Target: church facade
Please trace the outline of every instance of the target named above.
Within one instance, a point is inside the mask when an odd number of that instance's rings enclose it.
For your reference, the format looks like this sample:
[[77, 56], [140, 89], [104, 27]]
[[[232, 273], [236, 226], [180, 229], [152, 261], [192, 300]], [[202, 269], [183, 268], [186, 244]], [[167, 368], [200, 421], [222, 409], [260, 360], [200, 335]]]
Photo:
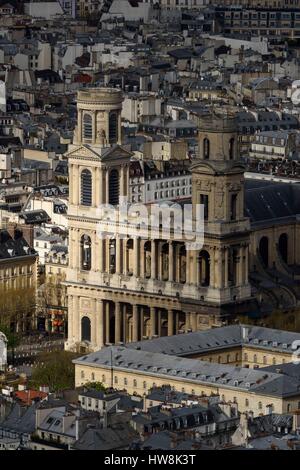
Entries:
[[[191, 164], [192, 184], [192, 221], [194, 225], [196, 209], [199, 205], [203, 208], [204, 236], [202, 245], [193, 244], [175, 229], [174, 222], [168, 235], [164, 231], [164, 221], [160, 219], [149, 231], [150, 217], [142, 209], [130, 208], [128, 202], [130, 161], [132, 157], [130, 150], [122, 144], [121, 124], [122, 92], [116, 89], [98, 88], [78, 92], [78, 122], [73, 142], [68, 152], [70, 194], [68, 215], [69, 237], [69, 264], [66, 280], [68, 299], [68, 339], [65, 346], [67, 350], [95, 351], [107, 344], [125, 343], [149, 338], [205, 329], [229, 322], [237, 313], [248, 311], [254, 301], [248, 277], [249, 267], [250, 221], [244, 214], [244, 168], [239, 159], [235, 119], [216, 116], [199, 121], [199, 157]], [[112, 210], [122, 207], [127, 209], [126, 215], [115, 217]]]

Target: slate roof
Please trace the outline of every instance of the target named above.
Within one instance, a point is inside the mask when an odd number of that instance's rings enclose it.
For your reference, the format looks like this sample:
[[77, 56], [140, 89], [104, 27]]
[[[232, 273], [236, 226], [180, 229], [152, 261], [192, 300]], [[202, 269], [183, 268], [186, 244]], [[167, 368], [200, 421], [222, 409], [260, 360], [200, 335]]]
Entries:
[[138, 434], [128, 425], [123, 423], [119, 423], [108, 428], [103, 429], [93, 428], [88, 428], [78, 441], [77, 440], [73, 446], [74, 449], [79, 450], [108, 450], [125, 449], [129, 447], [133, 440], [138, 438]]
[[5, 230], [0, 230], [0, 259], [7, 259], [16, 258], [20, 256], [28, 256], [37, 255], [36, 251], [30, 247], [26, 240], [21, 235], [17, 238], [13, 239], [9, 233]]
[[132, 349], [123, 347], [112, 346], [76, 359], [72, 362], [80, 365], [91, 366], [94, 368], [100, 367], [109, 370], [111, 369], [111, 357], [113, 357], [113, 366], [114, 370], [126, 371], [130, 370], [137, 374], [156, 376], [160, 378], [178, 380], [182, 383], [182, 379], [191, 383], [227, 388], [233, 390], [242, 390], [251, 392], [256, 394], [279, 397], [298, 396], [300, 393], [300, 383], [297, 378], [287, 377], [280, 374], [266, 372], [265, 370], [236, 367], [230, 365], [220, 364], [192, 359], [183, 358], [164, 354]]
[[[178, 356], [186, 356], [235, 347], [241, 347], [244, 343], [249, 347], [258, 347], [264, 350], [285, 352], [289, 353], [293, 352], [292, 345], [293, 341], [300, 340], [300, 333], [284, 331], [257, 326], [235, 325], [228, 326], [201, 331], [157, 338], [150, 340], [127, 344], [126, 348], [141, 350]], [[247, 339], [243, 339], [243, 331], [247, 333]]]
[[296, 184], [274, 183], [273, 184], [249, 189], [245, 192], [245, 216], [250, 217], [251, 223], [269, 220], [277, 220], [286, 217], [294, 217], [300, 213], [300, 185]]
[[142, 443], [139, 448], [145, 450], [190, 450], [199, 449], [203, 450], [207, 447], [197, 441], [190, 438], [186, 438], [178, 437], [178, 435], [169, 431], [161, 431], [153, 434]]
[[74, 438], [76, 437], [75, 417], [70, 423], [71, 420], [65, 421], [65, 426], [63, 429], [63, 417], [66, 413], [65, 409], [56, 408], [50, 411], [39, 424], [38, 429], [52, 433], [61, 434], [67, 435]]
[[42, 223], [49, 222], [50, 218], [46, 211], [45, 211], [41, 209], [37, 210], [27, 211], [21, 213], [19, 217], [23, 218], [26, 224]]
[[39, 404], [34, 404], [27, 408], [25, 408], [18, 404], [15, 404], [12, 409], [8, 416], [0, 425], [0, 429], [4, 429], [7, 431], [15, 432], [19, 434], [29, 434], [35, 431], [36, 415], [36, 410]]

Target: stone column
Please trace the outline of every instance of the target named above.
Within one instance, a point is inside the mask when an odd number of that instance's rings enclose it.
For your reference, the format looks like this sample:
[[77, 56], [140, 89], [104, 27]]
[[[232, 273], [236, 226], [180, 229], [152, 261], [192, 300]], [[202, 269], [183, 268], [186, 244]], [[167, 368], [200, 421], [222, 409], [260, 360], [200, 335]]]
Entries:
[[69, 171], [69, 182], [70, 180], [69, 189], [69, 201], [71, 205], [73, 202], [73, 185], [72, 183], [74, 179], [74, 164], [70, 164], [68, 165]]
[[192, 274], [191, 283], [197, 285], [199, 284], [198, 276], [199, 270], [199, 263], [198, 254], [200, 254], [196, 251], [193, 251], [193, 257]]
[[73, 185], [73, 201], [74, 205], [78, 206], [79, 204], [80, 183], [79, 178], [79, 166], [77, 165], [75, 166], [74, 164], [73, 171], [74, 169], [73, 174], [74, 174], [73, 181], [71, 182]]
[[140, 239], [139, 237], [135, 237], [134, 240], [134, 276], [139, 277], [140, 275]]
[[95, 299], [94, 298], [92, 302], [93, 308], [92, 318], [91, 327], [91, 341], [93, 346], [97, 346], [97, 319], [98, 321], [97, 314], [97, 300]]
[[96, 307], [97, 312], [96, 316], [97, 334], [96, 344], [100, 349], [103, 347], [104, 343], [104, 304], [103, 300], [98, 300]]
[[191, 330], [191, 314], [187, 312], [185, 314], [185, 323], [186, 327], [185, 329], [186, 333], [190, 328]]
[[105, 203], [108, 204], [109, 204], [109, 172], [107, 168], [106, 167], [105, 178], [105, 189], [106, 193], [105, 200], [106, 198]]
[[210, 281], [209, 285], [214, 288], [216, 284], [215, 273], [215, 249], [213, 249], [210, 254], [210, 260], [209, 258], [210, 268]]
[[128, 264], [127, 257], [128, 259], [127, 246], [128, 238], [125, 238], [123, 241], [123, 273], [126, 275], [128, 275]]
[[98, 245], [96, 242], [96, 233], [97, 232], [93, 231], [90, 233], [91, 239], [91, 269], [92, 271], [96, 271], [98, 269], [97, 262], [97, 257]]
[[237, 284], [240, 285], [243, 283], [243, 247], [240, 247], [238, 251], [239, 256], [238, 257], [238, 280]]
[[193, 312], [191, 315], [192, 329], [192, 331], [197, 331], [197, 320], [196, 313]]
[[249, 280], [248, 281], [249, 269], [249, 247], [247, 244], [245, 247], [245, 267], [244, 265], [245, 273], [244, 271], [245, 277], [245, 284], [248, 284]]
[[174, 327], [173, 310], [168, 310], [168, 336], [172, 336], [174, 333]]
[[133, 323], [133, 342], [139, 341], [138, 340], [138, 306], [134, 304], [132, 305]]
[[123, 197], [124, 195], [124, 168], [125, 167], [121, 166], [120, 175], [120, 196]]
[[169, 241], [169, 281], [172, 282], [174, 281], [174, 262], [173, 249], [173, 245], [172, 241]]
[[228, 288], [228, 271], [229, 255], [229, 251], [228, 247], [225, 247], [225, 263], [224, 270], [225, 268], [224, 277], [224, 284], [225, 288]]
[[95, 169], [95, 187], [93, 188], [93, 192], [95, 192], [95, 207], [99, 207], [102, 202], [101, 200], [100, 183], [100, 169], [101, 168], [97, 167]]
[[[68, 297], [68, 342], [71, 343], [73, 342], [73, 333], [74, 313], [74, 297], [75, 296], [71, 295], [69, 296]], [[46, 319], [46, 323], [48, 323], [47, 321]]]
[[99, 269], [101, 273], [103, 273], [105, 269], [104, 266], [104, 239], [100, 238], [99, 241], [98, 246], [98, 250], [99, 258], [98, 256], [99, 264]]
[[143, 339], [144, 333], [144, 311], [142, 307], [140, 310], [140, 332], [141, 340]]
[[161, 336], [161, 310], [159, 307], [157, 310], [157, 332], [158, 336]]
[[121, 317], [120, 302], [115, 302], [115, 343], [117, 343], [121, 341]]
[[178, 310], [175, 314], [175, 334], [178, 334], [179, 328], [179, 314]]
[[156, 263], [156, 242], [157, 241], [153, 240], [151, 242], [151, 277], [152, 279], [156, 279], [157, 274]]
[[158, 241], [157, 244], [157, 276], [158, 280], [162, 280], [162, 247], [164, 243], [163, 241]]
[[175, 245], [175, 282], [179, 283], [180, 281], [180, 258], [179, 254], [180, 250], [180, 245], [176, 244], [178, 245]]
[[156, 308], [152, 306], [150, 308], [150, 330], [151, 336], [154, 336], [156, 333]]
[[95, 144], [96, 142], [96, 126], [97, 128], [96, 123], [96, 111], [93, 111], [92, 118], [92, 143]]
[[106, 328], [105, 335], [105, 342], [108, 343], [110, 342], [110, 306], [109, 302], [105, 302], [105, 317], [106, 315], [105, 324], [105, 330]]
[[81, 340], [81, 324], [79, 306], [79, 297], [75, 295], [73, 297], [73, 330], [74, 342], [80, 342]]
[[76, 143], [80, 144], [82, 141], [82, 114], [83, 114], [81, 109], [78, 109], [77, 123], [78, 127], [78, 134], [77, 136], [78, 142]]
[[123, 337], [122, 341], [125, 343], [127, 342], [128, 330], [127, 319], [127, 315], [126, 304], [122, 304], [121, 307], [121, 322], [123, 333]]
[[122, 247], [121, 242], [122, 240], [116, 234], [116, 272], [117, 274], [121, 274], [121, 270], [122, 252]]
[[144, 239], [140, 244], [140, 276], [141, 278], [145, 278], [145, 245], [146, 241]]
[[106, 268], [105, 270], [109, 275], [110, 271], [110, 242], [111, 240], [107, 237], [106, 236], [105, 243], [105, 250], [106, 264]]
[[119, 111], [118, 116], [118, 142], [117, 142], [120, 146], [122, 143], [122, 136], [121, 119], [121, 114]]
[[188, 250], [186, 250], [186, 276], [185, 274], [186, 280], [186, 284], [190, 284], [191, 282], [191, 273], [192, 259], [191, 252]]

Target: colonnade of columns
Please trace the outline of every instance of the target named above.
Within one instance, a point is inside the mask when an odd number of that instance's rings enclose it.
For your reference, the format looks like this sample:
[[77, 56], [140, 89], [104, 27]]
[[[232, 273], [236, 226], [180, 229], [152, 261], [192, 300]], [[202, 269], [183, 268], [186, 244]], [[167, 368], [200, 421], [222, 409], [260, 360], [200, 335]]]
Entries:
[[[186, 250], [184, 242], [157, 240], [146, 240], [139, 237], [125, 239], [117, 237], [113, 239], [105, 238], [98, 238], [96, 231], [89, 232], [91, 241], [91, 270], [109, 274], [115, 274], [153, 280], [192, 284], [201, 287], [207, 286], [218, 289], [226, 288], [234, 285], [239, 287], [248, 283], [249, 248], [247, 243], [234, 246], [209, 247], [198, 251]], [[70, 267], [82, 269], [82, 253], [78, 253], [81, 237], [79, 229], [70, 231], [70, 258], [69, 263]]]
[[[68, 340], [74, 343], [86, 341], [100, 348], [109, 343], [130, 342], [135, 342], [147, 338], [158, 336], [167, 336], [178, 334], [179, 330], [188, 331], [197, 331], [197, 315], [194, 311], [188, 313], [173, 309], [139, 304], [131, 304], [123, 302], [93, 299], [93, 309], [92, 313], [80, 313], [79, 304], [79, 298], [73, 295], [69, 297], [69, 307]], [[83, 331], [83, 319], [88, 319], [89, 331]]]

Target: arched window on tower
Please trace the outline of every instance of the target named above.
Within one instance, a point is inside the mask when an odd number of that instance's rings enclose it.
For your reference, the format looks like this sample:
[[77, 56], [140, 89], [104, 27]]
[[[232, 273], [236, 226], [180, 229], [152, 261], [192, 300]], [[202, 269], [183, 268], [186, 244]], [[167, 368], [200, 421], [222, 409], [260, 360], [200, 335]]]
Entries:
[[115, 239], [111, 239], [109, 243], [109, 271], [112, 275], [113, 274], [116, 272], [116, 241]]
[[279, 241], [278, 246], [279, 252], [284, 262], [287, 263], [288, 259], [288, 237], [286, 233], [282, 233], [279, 238]]
[[230, 205], [230, 220], [236, 220], [237, 216], [237, 194], [231, 194]]
[[82, 318], [81, 323], [81, 340], [90, 342], [91, 340], [91, 323], [89, 318], [85, 316], [85, 317]]
[[210, 282], [210, 258], [209, 254], [206, 250], [202, 250], [199, 254], [199, 282], [201, 286], [209, 286]]
[[116, 143], [118, 139], [118, 116], [116, 112], [110, 112], [109, 117], [109, 142], [112, 143]]
[[114, 169], [112, 169], [109, 175], [109, 204], [116, 205], [120, 204], [119, 203], [119, 174], [118, 170]]
[[87, 169], [84, 169], [81, 173], [81, 204], [87, 206], [91, 206], [92, 204], [92, 176], [91, 172]]
[[84, 234], [81, 238], [81, 269], [86, 270], [90, 270], [91, 268], [91, 240], [89, 236], [85, 235]]
[[209, 159], [210, 155], [210, 142], [208, 138], [204, 138], [203, 143], [203, 155], [204, 159]]
[[268, 267], [269, 265], [269, 242], [268, 237], [264, 236], [260, 239], [259, 246], [259, 253], [264, 267]]
[[232, 160], [234, 159], [234, 153], [235, 139], [232, 137], [229, 141], [229, 159]]
[[84, 114], [83, 121], [83, 137], [86, 139], [92, 139], [92, 118], [90, 114]]
[[181, 283], [185, 283], [186, 281], [186, 250], [185, 246], [181, 246], [180, 250], [179, 251], [179, 282]]

